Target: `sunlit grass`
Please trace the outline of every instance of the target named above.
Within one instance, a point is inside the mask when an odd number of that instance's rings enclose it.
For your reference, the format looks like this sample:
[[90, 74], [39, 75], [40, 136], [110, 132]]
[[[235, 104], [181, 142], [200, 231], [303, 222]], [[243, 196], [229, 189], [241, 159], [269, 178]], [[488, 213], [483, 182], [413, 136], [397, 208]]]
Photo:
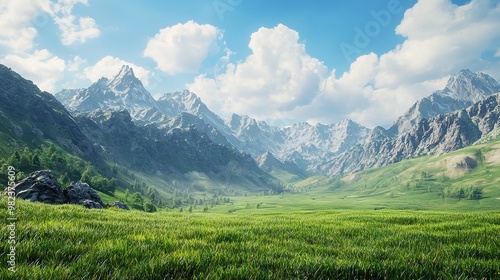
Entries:
[[[363, 211], [343, 210], [270, 213], [256, 211], [233, 213], [186, 213], [163, 212], [151, 214], [114, 209], [100, 210], [88, 210], [78, 206], [55, 206], [29, 203], [18, 200], [17, 255], [17, 271], [15, 275], [5, 269], [0, 272], [0, 279], [226, 279], [356, 279], [393, 278], [404, 279], [454, 279], [483, 278], [492, 279], [500, 277], [500, 212], [461, 213], [408, 211]], [[5, 241], [0, 247], [0, 258], [6, 259], [7, 245]], [[2, 209], [5, 209], [6, 201], [2, 198]], [[2, 219], [7, 211], [2, 210]]]

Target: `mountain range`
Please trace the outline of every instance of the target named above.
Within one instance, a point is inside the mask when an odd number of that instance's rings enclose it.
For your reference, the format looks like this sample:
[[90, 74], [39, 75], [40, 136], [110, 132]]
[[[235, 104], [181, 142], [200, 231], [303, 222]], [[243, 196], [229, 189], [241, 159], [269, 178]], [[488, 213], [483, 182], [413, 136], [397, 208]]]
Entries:
[[102, 78], [86, 89], [65, 89], [53, 95], [39, 90], [34, 84], [2, 65], [0, 69], [0, 153], [6, 157], [9, 150], [38, 146], [47, 141], [58, 144], [69, 152], [99, 166], [111, 162], [143, 173], [161, 177], [166, 182], [190, 182], [191, 186], [204, 185], [197, 189], [218, 189], [214, 186], [235, 186], [240, 191], [264, 191], [277, 188], [274, 177], [268, 174], [288, 174], [294, 178], [304, 178], [313, 174], [333, 175], [350, 173], [373, 167], [383, 166], [406, 159], [431, 154], [442, 154], [479, 142], [494, 138], [499, 133], [498, 120], [500, 84], [486, 74], [463, 70], [451, 76], [445, 88], [418, 101], [388, 129], [380, 127], [369, 129], [351, 120], [345, 120], [332, 124], [319, 124], [299, 123], [285, 127], [272, 126], [247, 116], [235, 114], [224, 120], [209, 109], [196, 94], [187, 90], [164, 94], [155, 100], [129, 66], [123, 66], [113, 79]]
[[172, 93], [165, 93], [156, 101], [135, 76], [133, 70], [128, 66], [124, 66], [112, 80], [102, 78], [88, 88], [63, 90], [55, 94], [56, 98], [72, 112], [90, 112], [97, 109], [122, 110], [128, 110], [133, 120], [140, 124], [153, 124], [160, 128], [168, 128], [174, 125], [181, 127], [187, 127], [192, 126], [198, 130], [202, 131], [216, 143], [228, 146], [256, 158], [265, 153], [271, 153], [282, 162], [289, 161], [293, 162], [304, 170], [311, 170], [330, 158], [366, 140], [370, 130], [350, 120], [346, 120], [331, 125], [301, 123], [288, 127], [282, 128], [271, 126], [264, 122], [256, 120], [250, 117], [233, 114], [229, 119], [223, 119], [209, 109], [196, 94], [186, 90]]
[[[110, 164], [116, 164], [147, 176], [159, 178], [162, 184], [168, 185], [175, 181], [198, 192], [227, 193], [228, 186], [232, 187], [229, 193], [266, 191], [279, 188], [273, 182], [274, 178], [259, 168], [256, 163], [249, 155], [241, 153], [230, 147], [215, 143], [203, 132], [198, 130], [193, 126], [178, 126], [176, 121], [182, 114], [173, 119], [161, 128], [154, 125], [133, 122], [133, 117], [148, 116], [155, 108], [146, 108], [145, 104], [154, 104], [143, 91], [142, 84], [134, 78], [131, 69], [125, 67], [115, 79], [108, 81], [103, 78], [86, 90], [67, 90], [60, 93], [72, 104], [80, 104], [79, 108], [92, 109], [96, 106], [102, 107], [85, 113], [73, 111], [71, 115], [65, 108], [52, 94], [40, 91], [37, 86], [5, 66], [0, 65], [0, 154], [4, 159], [14, 151], [29, 148], [33, 149], [47, 143], [52, 143], [61, 147], [71, 154], [87, 160], [98, 168]], [[125, 104], [130, 105], [132, 112], [118, 108]], [[105, 97], [101, 101], [94, 96]], [[135, 106], [141, 102], [143, 107]], [[69, 99], [71, 91], [74, 95]]]
[[[209, 109], [196, 94], [187, 90], [164, 94], [157, 100], [148, 92], [129, 66], [124, 66], [112, 80], [102, 78], [87, 89], [64, 90], [54, 95], [72, 112], [90, 112], [97, 109], [128, 110], [134, 122], [141, 124], [152, 124], [163, 130], [192, 127], [206, 134], [213, 142], [250, 155], [255, 159], [272, 157], [282, 163], [291, 162], [303, 172], [307, 171], [321, 174], [330, 175], [356, 171], [371, 167], [384, 165], [404, 159], [432, 152], [446, 152], [453, 148], [433, 148], [433, 143], [416, 143], [410, 139], [423, 137], [418, 133], [425, 133], [422, 120], [430, 121], [434, 126], [442, 120], [430, 120], [434, 117], [451, 113], [464, 109], [500, 91], [500, 84], [487, 74], [481, 73], [474, 73], [466, 69], [450, 76], [446, 87], [418, 101], [388, 129], [380, 127], [369, 129], [349, 119], [333, 124], [319, 124], [299, 123], [283, 128], [272, 126], [247, 116], [232, 114], [228, 119], [223, 119]], [[475, 136], [463, 141], [462, 145], [447, 145], [457, 148], [477, 140]], [[456, 141], [447, 134], [439, 137], [440, 141], [451, 142]], [[450, 122], [459, 117], [456, 113], [448, 117]], [[440, 128], [446, 131], [450, 128]]]

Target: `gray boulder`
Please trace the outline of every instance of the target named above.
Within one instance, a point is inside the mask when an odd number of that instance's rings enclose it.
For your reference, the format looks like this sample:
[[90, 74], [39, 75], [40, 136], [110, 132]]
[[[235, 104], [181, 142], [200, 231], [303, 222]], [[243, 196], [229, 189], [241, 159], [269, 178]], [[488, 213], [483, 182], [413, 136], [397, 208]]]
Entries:
[[66, 202], [63, 196], [62, 186], [59, 184], [53, 174], [48, 170], [43, 170], [34, 172], [24, 179], [20, 181], [15, 185], [14, 190], [16, 196], [32, 202], [38, 202], [54, 204], [62, 204]]
[[91, 209], [102, 209], [103, 207], [101, 203], [88, 199], [84, 199], [81, 204], [86, 208]]
[[119, 201], [116, 201], [109, 205], [109, 207], [115, 207], [126, 210], [130, 210], [128, 206], [125, 204]]
[[63, 204], [67, 203], [72, 204], [80, 204], [87, 208], [95, 208], [100, 209], [104, 208], [104, 204], [96, 191], [91, 188], [88, 184], [79, 182], [77, 183], [72, 183], [64, 191], [50, 170], [34, 171], [27, 177], [16, 184], [14, 190], [16, 196], [25, 200], [33, 202], [39, 202], [53, 204]]
[[90, 187], [87, 183], [78, 182], [72, 184], [63, 190], [63, 195], [67, 203], [74, 204], [81, 204], [88, 208], [96, 208], [100, 209], [104, 207], [104, 204], [101, 199], [97, 192]]

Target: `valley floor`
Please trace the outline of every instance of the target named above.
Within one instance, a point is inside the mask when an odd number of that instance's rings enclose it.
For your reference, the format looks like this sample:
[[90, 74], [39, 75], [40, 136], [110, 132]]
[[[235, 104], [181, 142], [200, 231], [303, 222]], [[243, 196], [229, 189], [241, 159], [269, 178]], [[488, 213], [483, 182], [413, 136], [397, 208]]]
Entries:
[[[250, 206], [244, 210], [228, 213], [224, 207], [216, 207], [204, 214], [199, 208], [192, 212], [160, 212], [149, 214], [142, 212], [113, 209], [99, 210], [87, 210], [80, 206], [66, 205], [60, 206], [46, 205], [18, 200], [16, 214], [18, 219], [15, 230], [15, 243], [16, 273], [8, 271], [6, 263], [11, 248], [5, 238], [0, 247], [1, 268], [0, 279], [385, 279], [500, 279], [500, 211], [452, 212], [389, 210], [328, 210], [296, 211], [286, 208], [281, 209]], [[7, 221], [7, 199], [0, 198], [1, 219]], [[8, 228], [3, 226], [4, 236], [8, 235]]]

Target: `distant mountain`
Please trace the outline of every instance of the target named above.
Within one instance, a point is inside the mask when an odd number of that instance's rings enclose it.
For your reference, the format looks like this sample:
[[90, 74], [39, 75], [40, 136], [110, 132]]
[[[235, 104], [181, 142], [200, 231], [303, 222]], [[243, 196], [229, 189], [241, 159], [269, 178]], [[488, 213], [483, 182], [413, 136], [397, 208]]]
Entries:
[[232, 114], [232, 116], [225, 120], [225, 124], [231, 132], [239, 141], [237, 148], [250, 154], [256, 158], [266, 152], [270, 152], [277, 155], [280, 151], [286, 137], [285, 133], [279, 128], [270, 126], [265, 122], [256, 120], [247, 116], [241, 116], [237, 114]]
[[[338, 174], [355, 172], [369, 168], [383, 166], [403, 160], [429, 154], [441, 154], [465, 147], [498, 130], [495, 125], [498, 120], [496, 114], [496, 93], [500, 92], [500, 84], [489, 75], [482, 73], [474, 73], [469, 70], [462, 70], [450, 77], [445, 88], [430, 95], [418, 101], [387, 130], [381, 127], [377, 127], [372, 130], [365, 142], [354, 147], [331, 159], [327, 163], [320, 165], [314, 171], [326, 174]], [[481, 110], [482, 114], [474, 110], [478, 105]]]
[[351, 121], [344, 121], [336, 124], [326, 125], [311, 125], [304, 123], [287, 128], [278, 128], [248, 117], [234, 114], [229, 118], [224, 120], [208, 108], [196, 94], [187, 90], [165, 94], [155, 101], [134, 75], [133, 70], [127, 66], [123, 66], [119, 73], [110, 82], [107, 78], [102, 78], [87, 89], [64, 90], [54, 95], [73, 112], [90, 112], [96, 109], [127, 110], [135, 122], [144, 124], [153, 123], [160, 128], [165, 129], [176, 127], [182, 128], [193, 127], [205, 133], [215, 143], [222, 144], [248, 154], [255, 158], [269, 151], [281, 161], [292, 161], [305, 170], [315, 168], [318, 164], [355, 145], [364, 141], [368, 134], [369, 130]]
[[327, 125], [320, 124], [312, 125], [308, 123], [299, 123], [289, 127], [281, 128], [270, 126], [266, 123], [262, 121], [258, 121], [247, 116], [240, 116], [234, 113], [231, 118], [226, 120], [226, 124], [237, 138], [245, 145], [239, 148], [256, 157], [267, 152], [271, 152], [278, 159], [283, 162], [288, 161], [293, 162], [304, 170], [310, 170], [323, 163], [327, 160], [359, 143], [363, 143], [369, 133], [368, 129], [350, 120], [345, 120], [338, 123]]
[[14, 150], [24, 147], [35, 147], [44, 143], [48, 140], [58, 144], [72, 154], [94, 162], [98, 165], [102, 163], [102, 160], [94, 148], [92, 143], [82, 131], [68, 111], [49, 93], [40, 91], [40, 89], [30, 81], [25, 79], [4, 65], [0, 65], [0, 156], [10, 153]]
[[[153, 125], [139, 125], [133, 122], [131, 117], [127, 110], [115, 111], [106, 111], [96, 110], [86, 114], [80, 114], [77, 118], [78, 123], [94, 142], [99, 143], [102, 150], [109, 160], [153, 176], [164, 176], [178, 179], [182, 182], [197, 181], [203, 181], [205, 185], [197, 187], [197, 191], [207, 191], [220, 190], [218, 186], [234, 190], [255, 192], [276, 189], [271, 181], [272, 177], [257, 167], [255, 161], [248, 155], [244, 155], [225, 146], [214, 143], [206, 134], [191, 127], [173, 126], [166, 131]], [[189, 114], [181, 114], [180, 116], [195, 117]]]
[[[79, 104], [81, 111], [92, 108], [91, 104], [99, 98], [101, 103], [117, 110], [104, 110], [98, 109], [83, 113], [73, 112], [73, 117], [50, 93], [42, 92], [30, 81], [26, 80], [5, 66], [0, 65], [0, 156], [9, 156], [14, 151], [25, 147], [38, 148], [49, 141], [64, 148], [72, 154], [88, 161], [96, 167], [117, 164], [130, 169], [126, 172], [138, 172], [148, 175], [152, 181], [171, 184], [167, 186], [162, 185], [154, 186], [163, 193], [173, 186], [179, 191], [213, 194], [241, 194], [245, 192], [280, 191], [281, 186], [276, 183], [276, 179], [259, 168], [253, 158], [230, 147], [224, 137], [197, 117], [188, 113], [182, 113], [165, 121], [161, 129], [157, 125], [134, 122], [129, 109], [117, 109], [111, 105], [129, 106], [133, 104], [143, 104], [143, 109], [149, 110], [150, 100], [142, 90], [140, 82], [134, 78], [132, 70], [124, 66], [118, 76], [110, 81], [102, 79], [88, 89], [75, 91], [79, 94], [70, 98], [67, 90], [59, 96], [73, 102], [85, 96]], [[221, 144], [215, 142], [202, 130], [195, 129], [195, 125], [214, 131], [213, 135], [219, 135]], [[135, 113], [142, 112], [136, 109]]]
[[182, 91], [170, 93], [166, 93], [157, 100], [157, 105], [160, 111], [167, 117], [174, 117], [184, 112], [194, 115], [201, 120], [211, 129], [215, 129], [217, 131], [209, 132], [207, 128], [202, 126], [198, 123], [196, 127], [202, 131], [205, 131], [216, 143], [222, 143], [220, 136], [225, 137], [227, 142], [235, 148], [248, 153], [250, 152], [241, 148], [242, 144], [239, 139], [237, 139], [225, 124], [223, 119], [209, 109], [196, 94], [186, 90]]
[[451, 75], [444, 89], [435, 92], [429, 96], [417, 101], [403, 116], [399, 117], [392, 127], [388, 130], [391, 134], [395, 135], [406, 132], [423, 119], [427, 119], [441, 114], [445, 114], [468, 107], [477, 102], [484, 99], [494, 93], [500, 92], [500, 84], [489, 75], [482, 73], [474, 73], [466, 69], [455, 74]]
[[444, 115], [439, 115], [428, 120], [423, 119], [406, 131], [395, 138], [390, 137], [384, 129], [378, 128], [374, 130], [368, 139], [363, 145], [359, 145], [341, 154], [322, 166], [320, 171], [329, 174], [351, 173], [373, 167], [380, 167], [406, 159], [432, 154], [441, 155], [468, 146], [493, 133], [499, 134], [500, 120], [500, 92], [480, 101], [465, 109]]
[[134, 74], [133, 69], [128, 66], [124, 65], [119, 72], [113, 79], [109, 80], [103, 77], [86, 89], [64, 90], [53, 95], [70, 110], [80, 112], [89, 112], [98, 109], [127, 110], [135, 120], [145, 121], [161, 119], [160, 111], [154, 99], [151, 95], [144, 87], [142, 83]]
[[300, 123], [284, 129], [286, 135], [286, 139], [278, 158], [289, 160], [295, 162], [300, 166], [307, 165], [307, 169], [311, 170], [322, 164], [326, 161], [358, 144], [363, 143], [369, 135], [370, 130], [358, 124], [351, 120], [345, 120], [337, 123], [326, 125], [321, 124], [311, 125], [307, 123]]
[[270, 152], [266, 152], [257, 158], [256, 161], [259, 167], [263, 170], [271, 174], [280, 174], [287, 173], [294, 176], [294, 179], [302, 179], [306, 178], [310, 175], [294, 163], [290, 161], [281, 162], [273, 156]]

